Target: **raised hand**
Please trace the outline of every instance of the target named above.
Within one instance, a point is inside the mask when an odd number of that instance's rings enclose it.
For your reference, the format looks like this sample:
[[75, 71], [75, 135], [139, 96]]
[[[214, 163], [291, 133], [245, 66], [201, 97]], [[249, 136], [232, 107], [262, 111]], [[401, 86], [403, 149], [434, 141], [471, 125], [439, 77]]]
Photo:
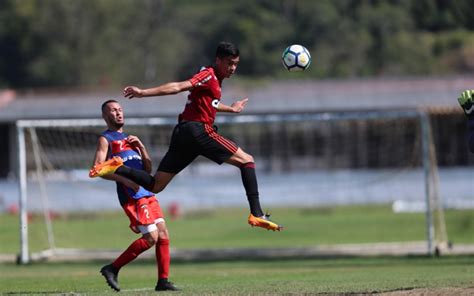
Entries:
[[128, 143], [134, 147], [141, 148], [145, 147], [144, 146], [143, 144], [137, 136], [129, 135], [126, 140]]
[[143, 90], [137, 87], [133, 86], [126, 86], [123, 91], [124, 97], [131, 99], [136, 97], [139, 98], [143, 97]]
[[244, 98], [244, 99], [235, 102], [230, 106], [232, 107], [235, 113], [240, 113], [245, 107], [249, 99], [248, 98]]

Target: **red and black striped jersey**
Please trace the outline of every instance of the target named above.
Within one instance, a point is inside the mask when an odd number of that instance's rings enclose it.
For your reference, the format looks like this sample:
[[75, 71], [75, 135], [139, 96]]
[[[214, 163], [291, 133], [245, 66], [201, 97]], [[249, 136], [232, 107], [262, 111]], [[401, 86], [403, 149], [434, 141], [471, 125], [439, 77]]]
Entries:
[[218, 80], [212, 67], [204, 67], [189, 80], [194, 88], [190, 92], [184, 111], [180, 115], [180, 120], [201, 122], [208, 124], [213, 124], [221, 97], [221, 81]]

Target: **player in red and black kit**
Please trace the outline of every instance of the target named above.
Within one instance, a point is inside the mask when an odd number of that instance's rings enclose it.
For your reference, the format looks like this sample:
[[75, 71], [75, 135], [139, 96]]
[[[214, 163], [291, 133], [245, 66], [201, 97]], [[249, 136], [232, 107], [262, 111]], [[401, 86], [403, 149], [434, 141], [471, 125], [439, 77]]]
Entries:
[[[163, 214], [158, 201], [153, 193], [143, 188], [126, 178], [113, 174], [103, 177], [110, 180], [116, 181], [119, 202], [130, 221], [130, 228], [136, 233], [141, 233], [142, 237], [136, 240], [117, 258], [110, 264], [104, 266], [100, 271], [112, 289], [120, 291], [118, 283], [118, 274], [121, 268], [133, 260], [140, 254], [154, 246], [158, 272], [158, 280], [155, 290], [159, 291], [168, 290], [178, 290], [168, 279], [170, 261], [169, 242], [169, 237]], [[102, 104], [102, 116], [107, 125], [107, 130], [102, 133], [98, 140], [94, 160], [94, 164], [102, 163], [107, 159], [117, 158], [122, 160], [125, 165], [144, 172], [151, 172], [151, 159], [145, 147], [138, 137], [124, 133], [123, 128], [124, 122], [124, 115], [121, 105], [115, 100], [108, 100]]]
[[222, 42], [217, 46], [215, 64], [204, 68], [187, 81], [166, 83], [155, 88], [143, 89], [133, 86], [127, 86], [124, 90], [124, 96], [128, 98], [136, 98], [176, 94], [185, 91], [190, 92], [184, 111], [179, 115], [179, 123], [174, 128], [169, 149], [160, 164], [156, 174], [152, 176], [142, 171], [123, 165], [120, 159], [114, 159], [97, 165], [92, 168], [90, 173], [91, 177], [102, 176], [114, 173], [127, 178], [153, 192], [157, 193], [163, 190], [173, 178], [177, 174], [188, 165], [199, 155], [204, 156], [219, 164], [225, 162], [240, 168], [242, 181], [245, 188], [251, 212], [248, 219], [249, 225], [261, 227], [271, 230], [281, 230], [281, 226], [269, 220], [269, 215], [265, 215], [260, 207], [258, 188], [254, 160], [252, 156], [244, 151], [233, 142], [218, 134], [213, 125], [217, 112], [241, 113], [249, 99], [238, 100], [229, 106], [221, 102], [221, 88], [223, 79], [231, 77], [235, 73], [239, 60], [239, 50], [234, 44]]

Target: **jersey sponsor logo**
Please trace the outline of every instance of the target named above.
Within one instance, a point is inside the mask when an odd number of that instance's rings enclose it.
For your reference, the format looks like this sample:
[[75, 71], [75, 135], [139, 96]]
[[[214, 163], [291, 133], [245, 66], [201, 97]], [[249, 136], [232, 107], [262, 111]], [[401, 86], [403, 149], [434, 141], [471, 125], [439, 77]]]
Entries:
[[131, 155], [124, 157], [122, 157], [123, 161], [125, 162], [129, 160], [142, 160], [141, 156], [137, 154], [135, 155]]
[[215, 108], [218, 108], [218, 106], [220, 102], [218, 99], [214, 99], [211, 104], [213, 104], [211, 105]]

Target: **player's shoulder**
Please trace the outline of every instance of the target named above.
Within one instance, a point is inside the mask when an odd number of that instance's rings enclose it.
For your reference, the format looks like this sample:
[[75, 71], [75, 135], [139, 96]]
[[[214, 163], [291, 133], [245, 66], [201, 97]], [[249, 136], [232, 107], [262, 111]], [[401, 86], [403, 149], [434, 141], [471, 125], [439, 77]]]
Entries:
[[109, 140], [110, 140], [111, 136], [110, 132], [111, 134], [111, 131], [109, 130], [104, 130], [106, 131], [101, 131], [103, 132], [99, 134], [99, 139], [103, 138], [102, 139], [106, 138], [104, 139]]
[[202, 66], [197, 73], [198, 74], [202, 73], [203, 74], [214, 74], [214, 68], [211, 66]]
[[191, 80], [192, 84], [195, 86], [217, 82], [217, 78], [215, 74], [214, 69], [211, 65], [207, 67], [201, 67], [200, 71], [195, 74]]

